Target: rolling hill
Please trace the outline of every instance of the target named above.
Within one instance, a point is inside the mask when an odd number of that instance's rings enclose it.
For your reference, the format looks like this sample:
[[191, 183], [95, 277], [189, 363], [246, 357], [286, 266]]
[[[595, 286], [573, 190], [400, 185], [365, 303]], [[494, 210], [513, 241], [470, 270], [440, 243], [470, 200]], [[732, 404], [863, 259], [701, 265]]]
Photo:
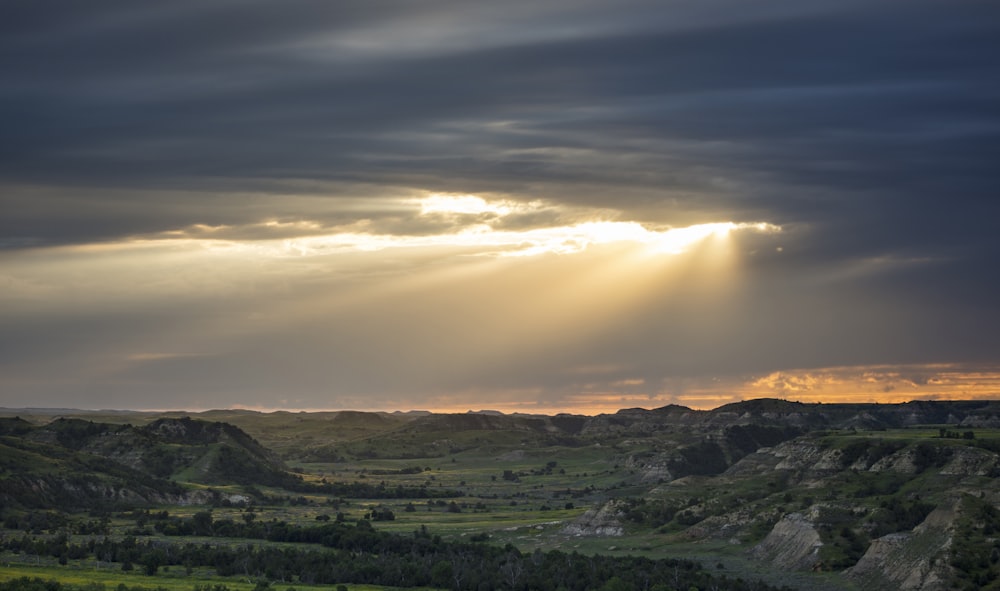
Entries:
[[0, 480], [3, 484], [0, 500], [6, 505], [29, 507], [92, 507], [100, 505], [140, 506], [160, 503], [209, 502], [211, 494], [184, 484], [289, 486], [300, 482], [299, 477], [292, 475], [275, 455], [237, 427], [225, 423], [200, 421], [187, 418], [162, 418], [140, 427], [102, 423], [76, 418], [59, 418], [43, 425], [36, 425], [19, 418], [0, 419]]

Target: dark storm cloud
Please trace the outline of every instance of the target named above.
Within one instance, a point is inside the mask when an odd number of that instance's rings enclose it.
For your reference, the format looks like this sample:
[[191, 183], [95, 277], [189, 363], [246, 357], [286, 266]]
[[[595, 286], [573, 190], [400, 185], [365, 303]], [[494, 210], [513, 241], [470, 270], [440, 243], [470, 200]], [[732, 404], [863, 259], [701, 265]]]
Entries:
[[[765, 17], [742, 13], [732, 3], [712, 2], [714, 20], [691, 17], [679, 7], [633, 4], [630, 19], [578, 23], [587, 33], [560, 36], [559, 19], [607, 18], [607, 11], [565, 9], [518, 28], [493, 27], [513, 40], [506, 43], [468, 40], [411, 48], [391, 37], [426, 12], [443, 16], [456, 6], [370, 3], [174, 3], [163, 5], [39, 3], [9, 9], [3, 44], [3, 175], [9, 182], [212, 190], [211, 179], [227, 179], [227, 190], [253, 190], [278, 179], [311, 179], [472, 190], [531, 188], [566, 201], [575, 198], [565, 185], [637, 186], [646, 190], [719, 194], [711, 180], [739, 183], [739, 200], [728, 194], [710, 208], [746, 210], [795, 219], [838, 214], [845, 202], [890, 200], [885, 210], [896, 212], [898, 197], [936, 199], [942, 189], [962, 191], [961, 199], [989, 194], [997, 184], [987, 153], [998, 146], [998, 43], [996, 11], [989, 3], [889, 2], [824, 7], [814, 2], [812, 13], [774, 5]], [[443, 39], [478, 22], [460, 13], [439, 32]], [[373, 49], [341, 41], [371, 28]], [[827, 198], [801, 196], [820, 189]], [[514, 4], [529, 16], [539, 11]]]

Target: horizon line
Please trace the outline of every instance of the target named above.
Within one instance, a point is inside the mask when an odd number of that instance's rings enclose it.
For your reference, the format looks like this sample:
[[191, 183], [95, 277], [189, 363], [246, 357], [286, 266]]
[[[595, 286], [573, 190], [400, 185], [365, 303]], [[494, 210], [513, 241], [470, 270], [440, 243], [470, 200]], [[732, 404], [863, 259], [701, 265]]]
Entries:
[[183, 413], [200, 414], [214, 412], [239, 411], [261, 414], [271, 414], [284, 413], [290, 414], [331, 413], [351, 412], [377, 414], [489, 414], [506, 416], [523, 415], [533, 415], [552, 416], [559, 415], [598, 416], [604, 414], [615, 414], [628, 410], [653, 411], [670, 407], [675, 407], [695, 412], [711, 412], [729, 406], [762, 401], [777, 402], [810, 406], [864, 406], [897, 405], [926, 402], [961, 403], [965, 402], [1000, 403], [1000, 398], [915, 398], [903, 401], [884, 402], [874, 401], [840, 402], [807, 401], [770, 397], [760, 397], [730, 402], [711, 408], [696, 408], [674, 403], [648, 408], [637, 406], [619, 408], [614, 411], [592, 414], [563, 410], [552, 412], [503, 411], [494, 409], [440, 410], [418, 409], [396, 410], [362, 410], [351, 408], [301, 408], [297, 409], [236, 406], [217, 408], [197, 409], [169, 408], [164, 409], [134, 408], [95, 408], [55, 407], [0, 407], [0, 413], [10, 413], [19, 411], [52, 414], [63, 412], [92, 413]]

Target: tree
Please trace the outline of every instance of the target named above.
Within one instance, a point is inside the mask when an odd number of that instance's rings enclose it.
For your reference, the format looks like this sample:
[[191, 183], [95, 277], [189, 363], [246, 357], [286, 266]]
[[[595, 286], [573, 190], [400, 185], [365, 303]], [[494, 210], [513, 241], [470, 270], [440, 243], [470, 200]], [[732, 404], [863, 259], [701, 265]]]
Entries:
[[623, 580], [617, 576], [613, 576], [601, 586], [600, 591], [631, 591], [631, 587]]
[[446, 587], [451, 586], [453, 574], [453, 568], [450, 562], [442, 560], [434, 564], [430, 572], [432, 586], [439, 587]]
[[191, 520], [195, 535], [207, 536], [211, 536], [213, 532], [213, 522], [212, 513], [209, 511], [202, 511], [194, 514]]
[[523, 572], [524, 566], [523, 562], [520, 557], [516, 552], [513, 551], [508, 554], [506, 561], [500, 566], [500, 572], [511, 589], [515, 588]]
[[155, 575], [161, 564], [165, 563], [165, 557], [161, 551], [157, 550], [145, 552], [141, 557], [140, 562], [144, 568], [144, 572], [147, 576], [151, 576]]

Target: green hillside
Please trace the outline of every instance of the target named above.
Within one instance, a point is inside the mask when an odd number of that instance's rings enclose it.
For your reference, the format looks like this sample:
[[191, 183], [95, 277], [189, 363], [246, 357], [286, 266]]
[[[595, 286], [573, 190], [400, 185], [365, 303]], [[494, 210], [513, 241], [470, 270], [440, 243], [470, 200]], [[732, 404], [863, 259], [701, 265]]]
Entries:
[[106, 504], [114, 506], [138, 506], [204, 500], [190, 484], [227, 485], [292, 486], [302, 481], [290, 473], [276, 456], [238, 428], [224, 423], [200, 421], [187, 418], [162, 418], [140, 428], [125, 424], [109, 424], [74, 418], [60, 418], [39, 426], [17, 418], [3, 420], [0, 426], [0, 480], [4, 484], [0, 500], [10, 506], [81, 508]]

